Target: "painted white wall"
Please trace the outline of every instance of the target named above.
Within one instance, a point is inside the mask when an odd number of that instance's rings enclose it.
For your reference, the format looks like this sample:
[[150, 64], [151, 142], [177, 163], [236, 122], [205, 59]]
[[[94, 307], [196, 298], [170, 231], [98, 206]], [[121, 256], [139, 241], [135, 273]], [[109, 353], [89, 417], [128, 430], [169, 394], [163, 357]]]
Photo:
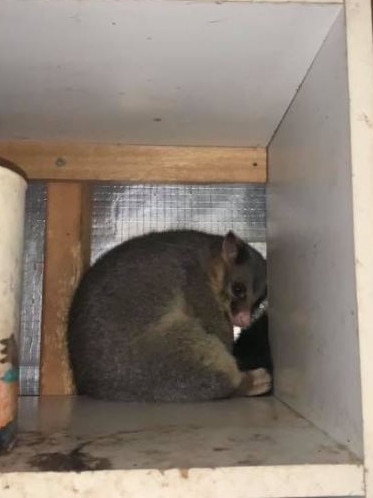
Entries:
[[266, 146], [341, 7], [340, 5], [264, 4], [245, 2], [231, 2], [168, 0], [62, 0], [0, 0], [0, 53], [1, 73], [0, 96], [0, 139], [65, 139], [172, 145], [231, 145]]
[[276, 394], [297, 411], [362, 456], [361, 398], [360, 389], [355, 273], [353, 235], [348, 88], [347, 77], [344, 19], [341, 13], [269, 147], [268, 236], [268, 257], [270, 280], [271, 328], [276, 368]]
[[367, 498], [373, 497], [373, 391], [372, 387], [373, 365], [373, 336], [372, 332], [373, 314], [373, 269], [372, 246], [373, 208], [373, 85], [373, 46], [371, 21], [372, 17], [372, 6], [370, 0], [346, 0], [347, 46], [347, 51], [349, 74], [349, 93], [353, 202], [355, 255], [359, 333], [363, 415], [365, 486], [365, 493]]

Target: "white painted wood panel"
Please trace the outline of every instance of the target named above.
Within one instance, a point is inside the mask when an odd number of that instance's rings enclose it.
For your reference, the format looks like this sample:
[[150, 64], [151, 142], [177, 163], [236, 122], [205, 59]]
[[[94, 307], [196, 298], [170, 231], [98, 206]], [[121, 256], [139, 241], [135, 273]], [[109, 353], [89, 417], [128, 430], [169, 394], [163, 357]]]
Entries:
[[87, 2], [76, 0], [2, 0], [0, 4], [0, 52], [1, 74], [0, 97], [0, 139], [67, 139], [167, 145], [266, 145], [326, 35], [341, 5], [261, 4], [256, 3], [170, 0], [91, 0]]
[[373, 335], [372, 331], [373, 317], [373, 269], [372, 246], [373, 211], [373, 64], [372, 19], [371, 2], [367, 0], [346, 0], [346, 7], [348, 68], [349, 72], [349, 97], [351, 142], [354, 232], [359, 334], [362, 389], [365, 480], [365, 493], [367, 498], [371, 498], [373, 494], [373, 391], [372, 387], [373, 367]]
[[273, 466], [190, 469], [172, 469], [161, 472], [157, 469], [113, 471], [114, 470], [75, 473], [71, 472], [56, 473], [52, 472], [13, 473], [0, 475], [1, 498], [71, 498], [72, 496], [82, 498], [143, 498], [147, 497], [156, 498], [287, 498], [347, 496], [356, 496], [361, 497], [363, 493], [362, 468], [349, 465], [305, 465], [301, 466]]
[[[20, 406], [20, 443], [10, 455], [2, 457], [2, 473], [0, 477], [1, 498], [32, 497], [39, 498], [81, 496], [92, 498], [142, 497], [171, 498], [191, 497], [238, 498], [276, 498], [280, 497], [362, 495], [363, 467], [353, 455], [307, 421], [273, 398], [239, 399], [193, 404], [128, 404], [58, 396], [40, 398], [39, 403], [31, 398], [24, 398]], [[48, 462], [48, 454], [52, 455], [50, 462], [63, 462], [64, 458], [70, 463], [103, 464], [100, 471], [45, 473], [37, 472], [30, 462]]]
[[348, 94], [344, 21], [341, 13], [269, 147], [268, 236], [268, 255], [270, 282], [271, 330], [276, 368], [276, 392], [284, 401], [339, 441], [350, 446], [352, 450], [362, 455], [361, 407], [353, 232]]

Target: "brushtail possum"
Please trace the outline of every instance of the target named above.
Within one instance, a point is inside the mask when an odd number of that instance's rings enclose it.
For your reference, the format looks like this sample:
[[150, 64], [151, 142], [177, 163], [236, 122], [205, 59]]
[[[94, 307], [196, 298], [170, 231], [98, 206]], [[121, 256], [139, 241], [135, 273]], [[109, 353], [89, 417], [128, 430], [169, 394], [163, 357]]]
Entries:
[[225, 237], [192, 230], [154, 232], [126, 241], [108, 252], [95, 263], [83, 277], [74, 295], [70, 309], [68, 328], [68, 345], [70, 358], [78, 393], [109, 400], [142, 401], [193, 401], [217, 399], [238, 395], [249, 395], [262, 380], [251, 374], [240, 370], [232, 353], [233, 337], [233, 325], [244, 327], [249, 326], [251, 309], [266, 290], [266, 278], [265, 261], [259, 253], [230, 231]]

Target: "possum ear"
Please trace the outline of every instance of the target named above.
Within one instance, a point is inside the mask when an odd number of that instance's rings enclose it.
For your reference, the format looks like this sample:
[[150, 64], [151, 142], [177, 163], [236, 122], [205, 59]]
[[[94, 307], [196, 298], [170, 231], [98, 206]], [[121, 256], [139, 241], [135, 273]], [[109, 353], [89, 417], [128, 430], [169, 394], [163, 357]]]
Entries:
[[229, 231], [224, 238], [222, 246], [222, 256], [226, 263], [231, 264], [235, 263], [240, 251], [241, 246], [245, 243], [231, 231]]

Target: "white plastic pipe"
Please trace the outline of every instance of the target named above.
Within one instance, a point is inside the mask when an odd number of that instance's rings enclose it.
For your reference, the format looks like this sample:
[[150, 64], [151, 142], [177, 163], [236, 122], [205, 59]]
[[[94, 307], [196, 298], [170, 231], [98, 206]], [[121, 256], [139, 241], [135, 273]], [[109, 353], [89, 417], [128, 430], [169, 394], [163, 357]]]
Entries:
[[21, 288], [21, 278], [23, 247], [24, 209], [27, 184], [24, 178], [7, 162], [0, 158], [0, 451], [7, 449], [11, 446], [15, 438], [18, 388], [18, 341], [20, 318]]

